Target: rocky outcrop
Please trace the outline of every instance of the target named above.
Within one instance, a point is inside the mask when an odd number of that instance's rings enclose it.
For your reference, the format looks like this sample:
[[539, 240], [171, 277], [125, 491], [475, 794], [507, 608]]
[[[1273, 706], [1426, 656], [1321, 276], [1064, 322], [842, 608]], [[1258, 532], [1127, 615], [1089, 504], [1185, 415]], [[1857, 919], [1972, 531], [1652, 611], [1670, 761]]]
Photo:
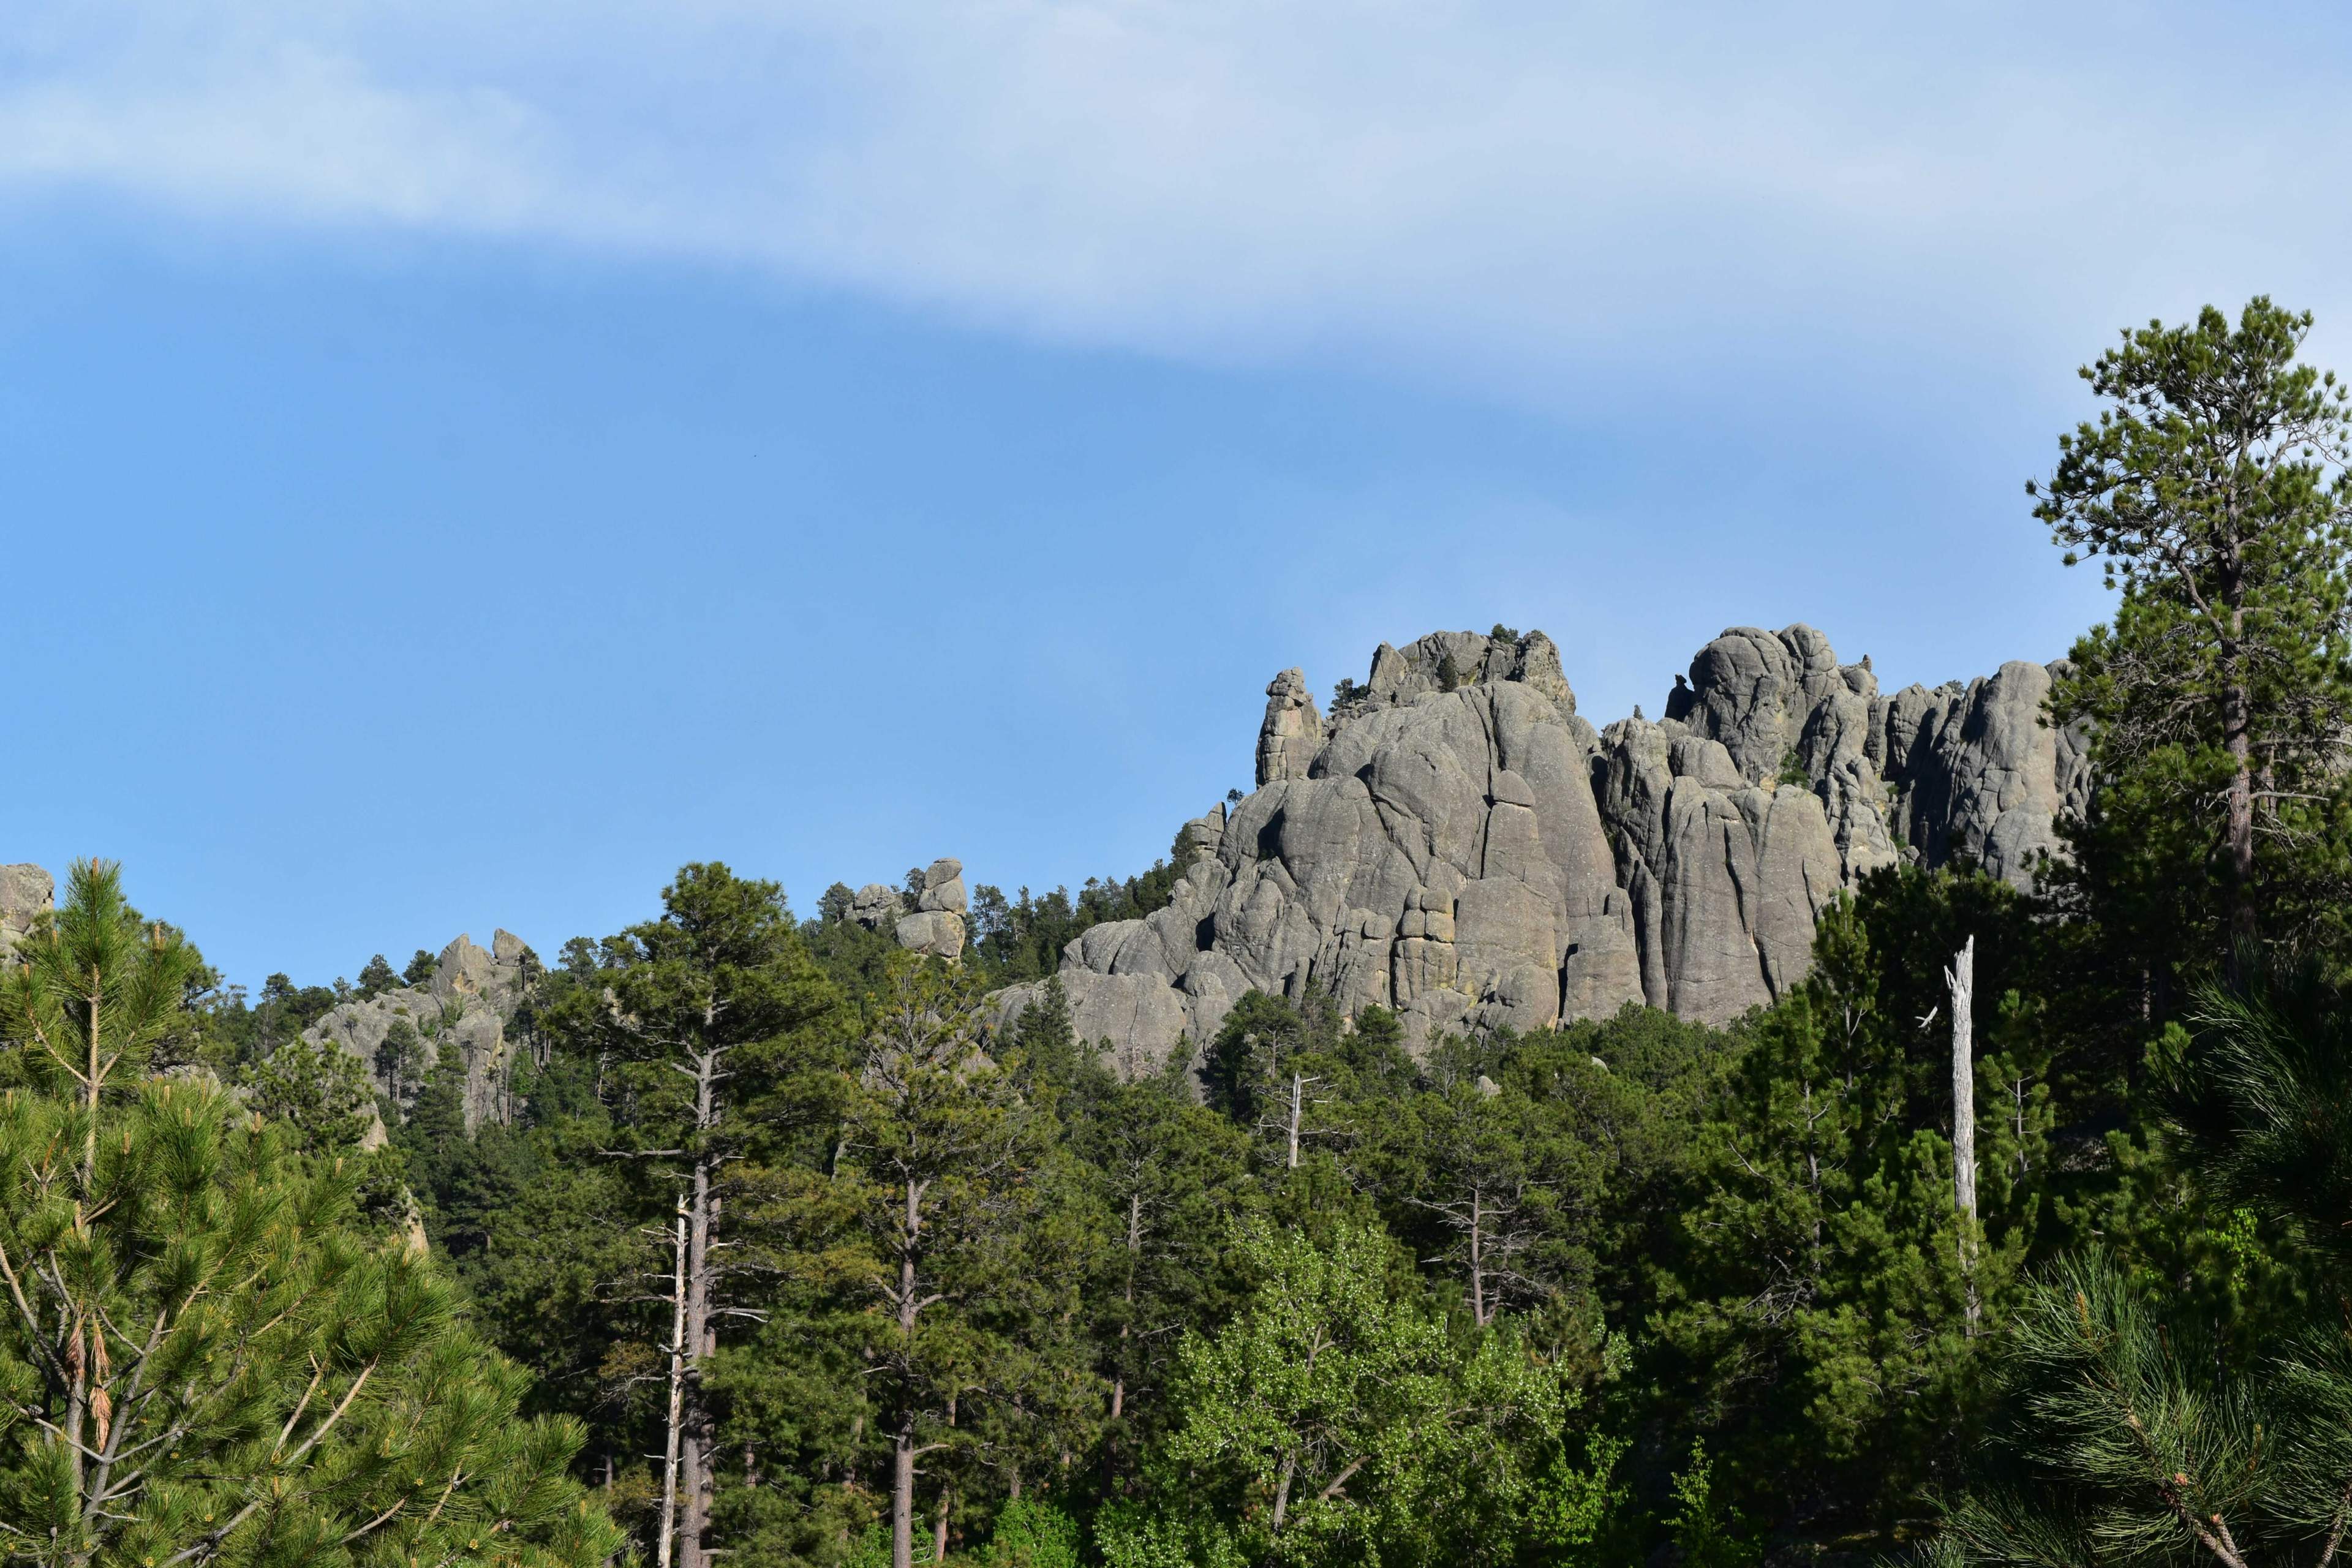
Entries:
[[37, 865], [26, 863], [0, 866], [0, 956], [5, 956], [26, 936], [39, 917], [54, 909], [55, 883], [51, 874]]
[[[1188, 862], [1170, 905], [1143, 920], [1097, 925], [1073, 942], [1061, 966], [1076, 1028], [1161, 1056], [1180, 1033], [1203, 1038], [1244, 992], [1327, 986], [1350, 1013], [1373, 1004], [1396, 1009], [1416, 1038], [1442, 1029], [1504, 1025], [1530, 1028], [1570, 1016], [1609, 1012], [1643, 994], [1632, 906], [1620, 889], [1591, 780], [1595, 736], [1579, 718], [1550, 640], [1443, 633], [1400, 650], [1382, 645], [1366, 687], [1353, 690], [1310, 736], [1302, 726], [1315, 710], [1297, 670], [1273, 682], [1258, 748], [1261, 788], [1228, 813], [1220, 807], [1185, 826], [1178, 844]], [[999, 998], [1003, 1016], [1016, 1016], [1036, 989], [1018, 986]]]
[[1896, 835], [1933, 865], [1964, 855], [1991, 872], [2025, 885], [2038, 856], [2058, 849], [2054, 821], [2086, 805], [2092, 784], [2086, 738], [2078, 728], [2053, 729], [2042, 711], [2053, 673], [2063, 668], [2012, 660], [1990, 677], [1928, 690], [1914, 685], [1895, 694], [1874, 726], [1874, 758], [1894, 789], [1893, 821]]
[[[1078, 1033], [1112, 1042], [1122, 1063], [1161, 1060], [1181, 1038], [1205, 1039], [1243, 992], [1328, 988], [1349, 1014], [1376, 1005], [1395, 1009], [1414, 1043], [1447, 1029], [1542, 1026], [1642, 1002], [1717, 1023], [1780, 995], [1807, 973], [1815, 920], [1832, 896], [1898, 859], [1939, 866], [1963, 855], [2022, 885], [2056, 844], [2055, 817], [2086, 800], [2090, 782], [2082, 737], [2042, 721], [2050, 669], [2014, 662], [1987, 679], [1882, 696], [1868, 660], [1843, 666], [1822, 634], [1801, 625], [1779, 633], [1733, 627], [1701, 649], [1654, 722], [1634, 716], [1597, 733], [1581, 716], [1549, 637], [1439, 633], [1375, 652], [1366, 683], [1344, 682], [1326, 720], [1297, 668], [1274, 679], [1257, 743], [1257, 792], [1186, 824], [1176, 840], [1182, 874], [1170, 904], [1147, 918], [1094, 926], [1065, 949], [1059, 973]], [[995, 1016], [1009, 1022], [1039, 994], [1034, 984], [998, 994]]]
[[910, 897], [898, 889], [880, 884], [866, 884], [852, 897], [849, 918], [870, 930], [890, 931], [900, 948], [952, 961], [959, 958], [965, 943], [968, 898], [960, 860], [942, 857], [920, 873], [918, 889]]
[[521, 940], [500, 930], [487, 952], [461, 934], [441, 952], [431, 978], [422, 984], [341, 1004], [323, 1016], [302, 1037], [314, 1045], [333, 1045], [358, 1057], [387, 1096], [400, 1091], [383, 1048], [396, 1024], [405, 1022], [425, 1042], [428, 1067], [436, 1050], [445, 1062], [452, 1051], [463, 1068], [465, 1119], [469, 1132], [486, 1120], [503, 1120], [507, 1114], [512, 1055], [507, 1031], [527, 994], [536, 967]]
[[1296, 668], [1281, 671], [1266, 688], [1267, 703], [1257, 745], [1255, 780], [1260, 788], [1279, 781], [1305, 777], [1322, 742], [1323, 723], [1301, 671]]
[[850, 908], [850, 919], [869, 930], [879, 930], [894, 925], [905, 910], [905, 900], [899, 889], [885, 884], [870, 883], [860, 888], [853, 897]]

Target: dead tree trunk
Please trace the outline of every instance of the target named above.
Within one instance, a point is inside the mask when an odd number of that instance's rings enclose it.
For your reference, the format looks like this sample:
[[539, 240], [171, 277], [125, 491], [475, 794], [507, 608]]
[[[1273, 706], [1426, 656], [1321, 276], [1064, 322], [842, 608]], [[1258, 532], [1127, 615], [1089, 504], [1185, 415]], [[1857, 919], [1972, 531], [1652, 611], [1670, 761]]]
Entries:
[[1286, 1168], [1295, 1169], [1299, 1165], [1300, 1131], [1304, 1079], [1295, 1070], [1291, 1076], [1287, 1128], [1287, 1151]]
[[[898, 1245], [898, 1278], [896, 1302], [898, 1333], [898, 1354], [911, 1360], [914, 1332], [922, 1304], [918, 1295], [918, 1261], [923, 1242], [923, 1200], [929, 1183], [910, 1179], [905, 1184], [903, 1213]], [[901, 1419], [894, 1444], [891, 1520], [893, 1568], [912, 1568], [914, 1502], [919, 1452], [916, 1443], [915, 1415], [910, 1403]]]
[[663, 1492], [657, 1558], [658, 1568], [672, 1568], [676, 1549], [680, 1451], [685, 1387], [686, 1316], [688, 1215], [687, 1199], [682, 1192], [677, 1199], [673, 1232], [673, 1319], [670, 1341]]
[[[1123, 1296], [1126, 1310], [1121, 1321], [1119, 1336], [1123, 1348], [1130, 1337], [1140, 1240], [1141, 1192], [1137, 1190], [1130, 1193], [1126, 1239], [1127, 1265]], [[1116, 1423], [1122, 1418], [1126, 1393], [1124, 1380], [1125, 1362], [1123, 1354], [1115, 1376], [1110, 1406], [1110, 1419]]]
[[706, 1141], [717, 1122], [716, 1081], [719, 1074], [717, 1052], [706, 1048], [696, 1055], [698, 1148], [694, 1163], [684, 1285], [685, 1398], [680, 1443], [681, 1524], [679, 1548], [679, 1568], [707, 1568], [706, 1540], [712, 1498], [716, 1433], [702, 1380], [706, 1358], [715, 1347], [713, 1232], [719, 1199], [713, 1190], [714, 1161]]
[[1973, 939], [1970, 935], [1946, 973], [1952, 1023], [1952, 1138], [1955, 1202], [1959, 1226], [1959, 1256], [1967, 1285], [1967, 1327], [1972, 1337], [1979, 1324], [1980, 1308], [1974, 1274], [1978, 1218], [1972, 1032]]
[[1488, 1324], [1488, 1312], [1485, 1291], [1483, 1242], [1484, 1215], [1481, 1191], [1473, 1187], [1469, 1237], [1469, 1267], [1474, 1322], [1482, 1329]]

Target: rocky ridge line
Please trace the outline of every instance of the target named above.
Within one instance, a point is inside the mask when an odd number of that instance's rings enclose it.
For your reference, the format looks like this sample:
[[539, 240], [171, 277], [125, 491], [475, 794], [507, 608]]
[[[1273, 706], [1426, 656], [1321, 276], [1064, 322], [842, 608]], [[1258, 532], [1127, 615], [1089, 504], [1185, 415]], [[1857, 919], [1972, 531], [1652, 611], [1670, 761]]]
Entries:
[[441, 952], [431, 977], [425, 983], [340, 1004], [320, 1016], [300, 1037], [315, 1047], [335, 1047], [356, 1057], [386, 1095], [395, 1088], [378, 1066], [379, 1055], [395, 1022], [406, 1021], [433, 1050], [454, 1050], [464, 1071], [464, 1119], [469, 1133], [486, 1121], [509, 1120], [513, 1052], [507, 1033], [529, 990], [536, 963], [522, 940], [500, 929], [487, 952], [462, 933]]
[[[1937, 867], [1963, 855], [2022, 886], [2056, 839], [2056, 817], [2086, 799], [2090, 778], [2082, 735], [2041, 722], [2053, 667], [2013, 660], [1990, 677], [1882, 695], [1868, 660], [1843, 666], [1822, 633], [1800, 624], [1779, 633], [1732, 627], [1699, 651], [1655, 722], [1636, 714], [1597, 732], [1580, 715], [1550, 638], [1444, 632], [1375, 651], [1365, 684], [1346, 684], [1327, 717], [1297, 668], [1274, 678], [1258, 738], [1255, 793], [1186, 824], [1179, 841], [1186, 863], [1171, 904], [1146, 918], [1091, 927], [1066, 948], [1058, 973], [1081, 1036], [1110, 1041], [1119, 1062], [1150, 1064], [1213, 1033], [1234, 1001], [1252, 988], [1295, 996], [1321, 984], [1351, 1014], [1375, 1004], [1397, 1010], [1415, 1045], [1442, 1030], [1507, 1026], [1524, 1030], [1642, 1003], [1717, 1023], [1781, 994], [1807, 972], [1814, 921], [1833, 894], [1899, 858]], [[1035, 984], [998, 993], [992, 1016], [1008, 1023], [1042, 991]]]

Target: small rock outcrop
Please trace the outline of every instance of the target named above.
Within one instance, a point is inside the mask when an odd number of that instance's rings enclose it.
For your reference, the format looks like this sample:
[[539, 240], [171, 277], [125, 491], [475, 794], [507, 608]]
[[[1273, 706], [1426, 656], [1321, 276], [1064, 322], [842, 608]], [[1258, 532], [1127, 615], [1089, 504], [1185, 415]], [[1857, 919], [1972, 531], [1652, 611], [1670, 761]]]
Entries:
[[869, 930], [880, 930], [894, 924], [905, 910], [905, 900], [899, 889], [882, 883], [870, 883], [863, 886], [853, 895], [849, 918]]
[[961, 861], [944, 857], [933, 862], [924, 873], [915, 912], [899, 918], [895, 924], [895, 936], [901, 948], [953, 961], [961, 955], [966, 938], [965, 918], [969, 905]]
[[[1963, 855], [2023, 886], [2057, 843], [2056, 816], [2084, 803], [2091, 784], [2083, 736], [2042, 721], [2052, 669], [2021, 661], [1973, 682], [1882, 695], [1868, 659], [1843, 665], [1822, 633], [1801, 625], [1778, 633], [1733, 627], [1703, 648], [1667, 696], [1663, 721], [1627, 718], [1597, 733], [1582, 717], [1549, 637], [1443, 632], [1375, 651], [1365, 684], [1344, 683], [1325, 719], [1297, 668], [1274, 678], [1256, 747], [1256, 793], [1185, 824], [1177, 839], [1181, 875], [1170, 905], [1144, 919], [1096, 925], [1065, 949], [1059, 973], [1080, 1036], [1111, 1041], [1123, 1063], [1162, 1060], [1181, 1037], [1205, 1040], [1242, 993], [1326, 987], [1349, 1014], [1373, 1004], [1396, 1010], [1415, 1044], [1444, 1029], [1541, 1026], [1641, 1002], [1716, 1023], [1780, 995], [1808, 972], [1814, 922], [1830, 900], [1875, 868], [1906, 859], [1937, 867]], [[994, 1016], [1013, 1019], [1042, 988], [1025, 984], [997, 994]]]
[[22, 863], [0, 866], [0, 956], [8, 953], [26, 937], [40, 916], [54, 910], [55, 882], [50, 873], [37, 865]]
[[953, 961], [960, 957], [967, 938], [968, 894], [960, 860], [942, 857], [920, 873], [909, 873], [910, 892], [881, 883], [868, 883], [851, 895], [847, 918], [868, 930], [891, 933], [900, 948]]
[[461, 934], [441, 952], [431, 978], [424, 984], [341, 1004], [321, 1016], [302, 1037], [314, 1046], [333, 1045], [357, 1057], [388, 1096], [406, 1086], [395, 1083], [383, 1047], [396, 1023], [406, 1022], [432, 1051], [455, 1052], [465, 1072], [464, 1103], [466, 1125], [469, 1132], [486, 1120], [501, 1120], [508, 1114], [512, 1056], [507, 1032], [534, 977], [535, 963], [522, 941], [501, 929], [487, 952]]

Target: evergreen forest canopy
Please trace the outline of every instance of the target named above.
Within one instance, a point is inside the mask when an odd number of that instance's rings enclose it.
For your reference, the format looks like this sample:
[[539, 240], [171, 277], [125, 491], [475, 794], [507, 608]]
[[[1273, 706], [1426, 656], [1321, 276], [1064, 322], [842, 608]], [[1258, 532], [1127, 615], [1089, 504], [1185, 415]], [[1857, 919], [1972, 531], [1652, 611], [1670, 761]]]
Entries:
[[226, 993], [182, 931], [131, 909], [115, 867], [86, 862], [0, 973], [0, 1558], [45, 1564], [1753, 1564], [1918, 1555], [1948, 1563], [2331, 1563], [2352, 1514], [2352, 783], [2341, 763], [2352, 707], [2345, 390], [2296, 358], [2310, 321], [2263, 300], [2130, 333], [2084, 373], [2104, 405], [2030, 491], [2040, 521], [2119, 590], [2116, 616], [2078, 641], [2049, 718], [2089, 727], [2101, 785], [2032, 893], [1964, 867], [1880, 870], [1820, 921], [1809, 980], [1721, 1029], [1643, 1008], [1535, 1032], [1440, 1038], [1416, 1058], [1390, 1014], [1254, 993], [1162, 1074], [1123, 1079], [1073, 1026], [1056, 985], [997, 1036], [979, 1022], [989, 990], [1045, 976], [1079, 931], [1166, 902], [1171, 868], [1039, 898], [979, 889], [964, 961], [923, 959], [846, 918], [838, 889], [801, 920], [774, 883], [688, 864], [635, 926], [527, 963], [510, 1116], [468, 1120], [464, 1067], [432, 1017], [388, 1037], [372, 1064], [301, 1037], [332, 1005], [430, 979], [435, 960], [370, 961], [356, 984]]

